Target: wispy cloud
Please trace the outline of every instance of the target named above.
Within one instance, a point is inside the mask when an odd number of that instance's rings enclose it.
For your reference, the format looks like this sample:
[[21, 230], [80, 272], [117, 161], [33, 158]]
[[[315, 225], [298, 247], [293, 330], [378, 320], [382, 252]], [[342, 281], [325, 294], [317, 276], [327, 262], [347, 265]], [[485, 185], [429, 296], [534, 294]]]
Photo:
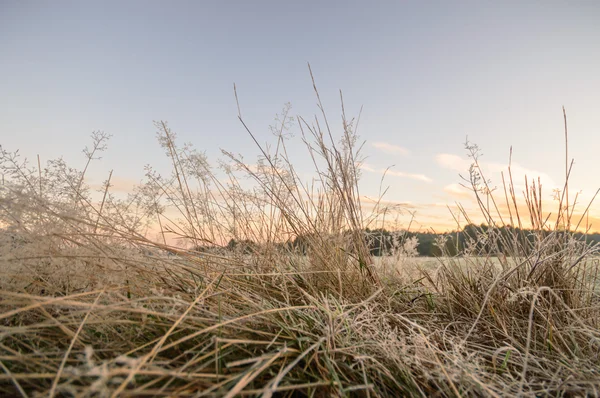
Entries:
[[418, 174], [410, 173], [388, 169], [377, 169], [367, 164], [362, 164], [361, 169], [368, 172], [377, 173], [382, 175], [385, 173], [386, 176], [392, 176], [406, 178], [426, 182], [432, 182], [432, 179], [422, 174]]
[[399, 177], [403, 177], [421, 181], [428, 182], [432, 182], [432, 179], [422, 174], [415, 174], [402, 172], [398, 171], [388, 170], [386, 174], [387, 175], [395, 176]]
[[459, 184], [455, 183], [444, 186], [444, 191], [453, 197], [462, 198], [469, 197], [471, 196], [471, 192], [467, 189]]
[[472, 163], [467, 159], [461, 158], [460, 156], [449, 154], [442, 153], [435, 156], [436, 161], [441, 167], [452, 170], [463, 172], [467, 171]]
[[[546, 173], [524, 167], [514, 161], [511, 166], [511, 171], [514, 181], [516, 190], [520, 190], [524, 189], [524, 179], [526, 175], [530, 181], [539, 177], [544, 186], [550, 189], [558, 188], [559, 187], [551, 177]], [[464, 175], [468, 175], [468, 171], [472, 161], [466, 158], [451, 154], [442, 153], [435, 156], [438, 165], [443, 168], [460, 172]], [[506, 178], [508, 175], [508, 165], [499, 163], [480, 161], [478, 162], [486, 178], [491, 178], [494, 184], [501, 184], [501, 179], [500, 175], [503, 171]]]
[[[531, 180], [539, 178], [543, 185], [548, 189], [561, 188], [548, 174], [537, 170], [526, 168], [515, 162], [513, 162], [511, 166], [511, 172], [513, 176], [516, 188], [524, 188], [524, 179], [526, 175], [530, 182]], [[504, 171], [505, 176], [508, 176], [508, 165], [497, 163], [486, 163], [485, 166], [490, 172], [499, 174]]]
[[393, 154], [402, 155], [404, 156], [409, 154], [409, 152], [406, 148], [384, 142], [375, 142], [370, 145], [375, 148], [385, 153]]

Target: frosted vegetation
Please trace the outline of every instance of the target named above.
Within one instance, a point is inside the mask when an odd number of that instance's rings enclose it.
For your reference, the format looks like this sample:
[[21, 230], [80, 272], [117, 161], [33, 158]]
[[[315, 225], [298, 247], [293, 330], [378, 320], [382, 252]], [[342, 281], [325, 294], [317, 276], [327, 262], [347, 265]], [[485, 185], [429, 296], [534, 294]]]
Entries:
[[[511, 175], [506, 175], [503, 194], [494, 196], [480, 170], [478, 147], [466, 145], [473, 162], [466, 179], [480, 208], [486, 228], [476, 228], [458, 254], [446, 251], [448, 236], [439, 236], [440, 256], [425, 263], [415, 258], [418, 240], [401, 232], [393, 232], [387, 256], [373, 257], [369, 239], [378, 239], [375, 232], [400, 209], [375, 203], [371, 212], [365, 212], [359, 188], [362, 143], [357, 135], [358, 120], [346, 118], [342, 103], [341, 126], [330, 125], [315, 88], [320, 113], [314, 118], [291, 117], [289, 104], [277, 118], [272, 143], [266, 148], [255, 142], [262, 155], [252, 164], [234, 153], [223, 152], [223, 161], [215, 166], [190, 145], [182, 145], [166, 123], [156, 122], [158, 142], [173, 165], [169, 176], [147, 166], [144, 180], [126, 199], [112, 195], [109, 175], [99, 193], [86, 184], [87, 170], [108, 146], [109, 135], [94, 132], [83, 170], [75, 170], [61, 160], [33, 164], [2, 147], [0, 154], [0, 170], [4, 178], [0, 190], [0, 394], [4, 396], [307, 396], [598, 396], [600, 387], [600, 313], [597, 246], [586, 240], [586, 235], [570, 233], [583, 227], [568, 193], [568, 181], [558, 195], [553, 221], [541, 209], [542, 188], [531, 179], [526, 194], [527, 214], [520, 213]], [[307, 183], [299, 176], [287, 154], [293, 126], [314, 166], [315, 178]], [[501, 200], [511, 212], [503, 215], [497, 207]], [[240, 116], [241, 126], [253, 138]]]

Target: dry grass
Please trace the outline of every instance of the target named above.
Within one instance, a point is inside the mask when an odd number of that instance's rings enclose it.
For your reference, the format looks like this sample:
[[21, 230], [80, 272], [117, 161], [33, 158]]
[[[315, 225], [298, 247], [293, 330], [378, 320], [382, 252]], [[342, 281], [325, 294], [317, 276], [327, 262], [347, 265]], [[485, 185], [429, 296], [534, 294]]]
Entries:
[[[600, 313], [597, 250], [565, 233], [576, 224], [565, 190], [559, 209], [559, 223], [550, 227], [541, 212], [538, 187], [528, 190], [529, 214], [518, 214], [512, 181], [507, 182], [505, 202], [514, 204], [511, 215], [513, 226], [531, 219], [535, 229], [524, 241], [518, 232], [508, 238], [490, 229], [477, 236], [492, 246], [502, 244], [504, 255], [494, 259], [480, 256], [438, 259], [435, 271], [429, 266], [411, 273], [403, 267], [406, 252], [385, 266], [374, 266], [361, 232], [378, 221], [381, 208], [369, 216], [362, 213], [358, 188], [360, 152], [356, 131], [358, 122], [343, 117], [341, 139], [336, 141], [319, 99], [321, 115], [312, 122], [295, 117], [319, 177], [309, 184], [303, 183], [289, 160], [286, 146], [290, 107], [286, 107], [274, 130], [277, 142], [252, 166], [230, 153], [220, 170], [211, 169], [205, 157], [188, 146], [177, 147], [175, 135], [165, 123], [157, 123], [159, 141], [172, 161], [173, 173], [167, 178], [148, 168], [147, 182], [125, 201], [112, 197], [108, 180], [99, 200], [93, 200], [82, 174], [59, 161], [30, 169], [14, 155], [2, 150], [2, 169], [8, 180], [0, 190], [0, 222], [4, 223], [0, 255], [0, 394], [28, 396], [431, 396], [595, 396], [600, 394]], [[512, 222], [502, 219], [478, 166], [476, 147], [469, 146], [474, 159], [468, 180], [490, 226], [501, 226]], [[249, 253], [213, 250], [200, 254], [169, 245], [167, 238], [174, 235], [190, 246], [219, 246], [231, 239], [262, 242]], [[306, 236], [307, 255], [301, 255], [281, 242], [299, 235]], [[93, 148], [85, 152], [91, 162], [104, 147], [107, 136], [95, 133]], [[143, 234], [149, 221], [161, 229], [156, 242]], [[166, 209], [176, 209], [180, 216], [175, 220]], [[250, 177], [250, 188], [240, 175]]]

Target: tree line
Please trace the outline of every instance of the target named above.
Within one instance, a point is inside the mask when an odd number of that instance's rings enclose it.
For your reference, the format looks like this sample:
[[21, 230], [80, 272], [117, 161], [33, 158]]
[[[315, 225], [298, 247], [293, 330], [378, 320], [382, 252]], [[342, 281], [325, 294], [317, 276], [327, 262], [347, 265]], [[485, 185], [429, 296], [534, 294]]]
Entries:
[[[474, 255], [510, 255], [512, 247], [519, 246], [525, 250], [535, 244], [537, 240], [557, 231], [537, 231], [515, 228], [508, 226], [491, 228], [485, 224], [479, 225], [468, 224], [461, 230], [445, 233], [405, 231], [392, 231], [384, 229], [364, 229], [363, 234], [367, 248], [372, 256], [385, 256], [397, 254], [415, 255], [428, 257], [445, 256], [453, 256], [469, 254]], [[317, 241], [318, 237], [313, 234], [298, 236], [294, 239], [286, 242], [273, 243], [269, 246], [277, 250], [296, 252], [300, 254], [306, 254], [313, 242]], [[259, 252], [264, 245], [248, 240], [241, 240], [231, 239], [227, 245], [221, 249], [248, 254]], [[592, 233], [568, 232], [564, 231], [559, 233], [589, 244], [600, 244], [600, 233]], [[215, 248], [201, 246], [197, 246], [193, 250], [200, 252], [210, 251]]]

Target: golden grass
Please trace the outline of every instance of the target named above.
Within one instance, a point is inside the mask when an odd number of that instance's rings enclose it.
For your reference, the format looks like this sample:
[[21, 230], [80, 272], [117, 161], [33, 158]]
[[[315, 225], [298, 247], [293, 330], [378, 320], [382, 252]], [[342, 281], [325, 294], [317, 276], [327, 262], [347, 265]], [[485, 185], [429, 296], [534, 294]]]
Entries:
[[[9, 179], [0, 190], [0, 221], [4, 225], [0, 246], [0, 394], [7, 396], [367, 396], [598, 396], [600, 387], [600, 313], [597, 250], [568, 234], [573, 212], [566, 194], [559, 207], [560, 221], [550, 229], [538, 205], [539, 191], [533, 186], [527, 196], [529, 214], [510, 214], [516, 220], [531, 219], [535, 229], [523, 240], [522, 230], [506, 237], [493, 228], [511, 223], [494, 212], [495, 202], [477, 165], [477, 150], [470, 145], [473, 163], [468, 180], [490, 228], [476, 236], [493, 248], [502, 243], [503, 251], [498, 257], [474, 256], [437, 258], [434, 266], [418, 266], [405, 250], [377, 265], [369, 254], [361, 232], [385, 210], [375, 205], [375, 214], [363, 215], [358, 188], [360, 152], [355, 123], [343, 116], [341, 140], [336, 141], [319, 99], [320, 117], [313, 122], [295, 118], [319, 177], [310, 184], [302, 183], [287, 155], [286, 133], [290, 120], [287, 106], [275, 129], [276, 141], [253, 168], [232, 153], [222, 170], [229, 182], [224, 184], [200, 153], [176, 145], [176, 136], [165, 123], [157, 123], [159, 141], [172, 161], [173, 175], [165, 177], [148, 168], [147, 181], [126, 201], [111, 197], [109, 180], [97, 205], [86, 187], [84, 176], [59, 161], [32, 170], [15, 155], [2, 150], [2, 169]], [[215, 248], [231, 239], [261, 242], [248, 253]], [[167, 245], [167, 236], [176, 236], [189, 245], [213, 247], [202, 253]], [[296, 236], [306, 237], [305, 255], [281, 242]], [[93, 149], [86, 151], [89, 161], [102, 149], [108, 136], [95, 133]], [[156, 242], [142, 233], [151, 220], [161, 231]], [[255, 184], [248, 190], [237, 176], [242, 172]], [[510, 205], [516, 197], [508, 181], [505, 202]], [[180, 211], [179, 221], [167, 217], [166, 207]]]

